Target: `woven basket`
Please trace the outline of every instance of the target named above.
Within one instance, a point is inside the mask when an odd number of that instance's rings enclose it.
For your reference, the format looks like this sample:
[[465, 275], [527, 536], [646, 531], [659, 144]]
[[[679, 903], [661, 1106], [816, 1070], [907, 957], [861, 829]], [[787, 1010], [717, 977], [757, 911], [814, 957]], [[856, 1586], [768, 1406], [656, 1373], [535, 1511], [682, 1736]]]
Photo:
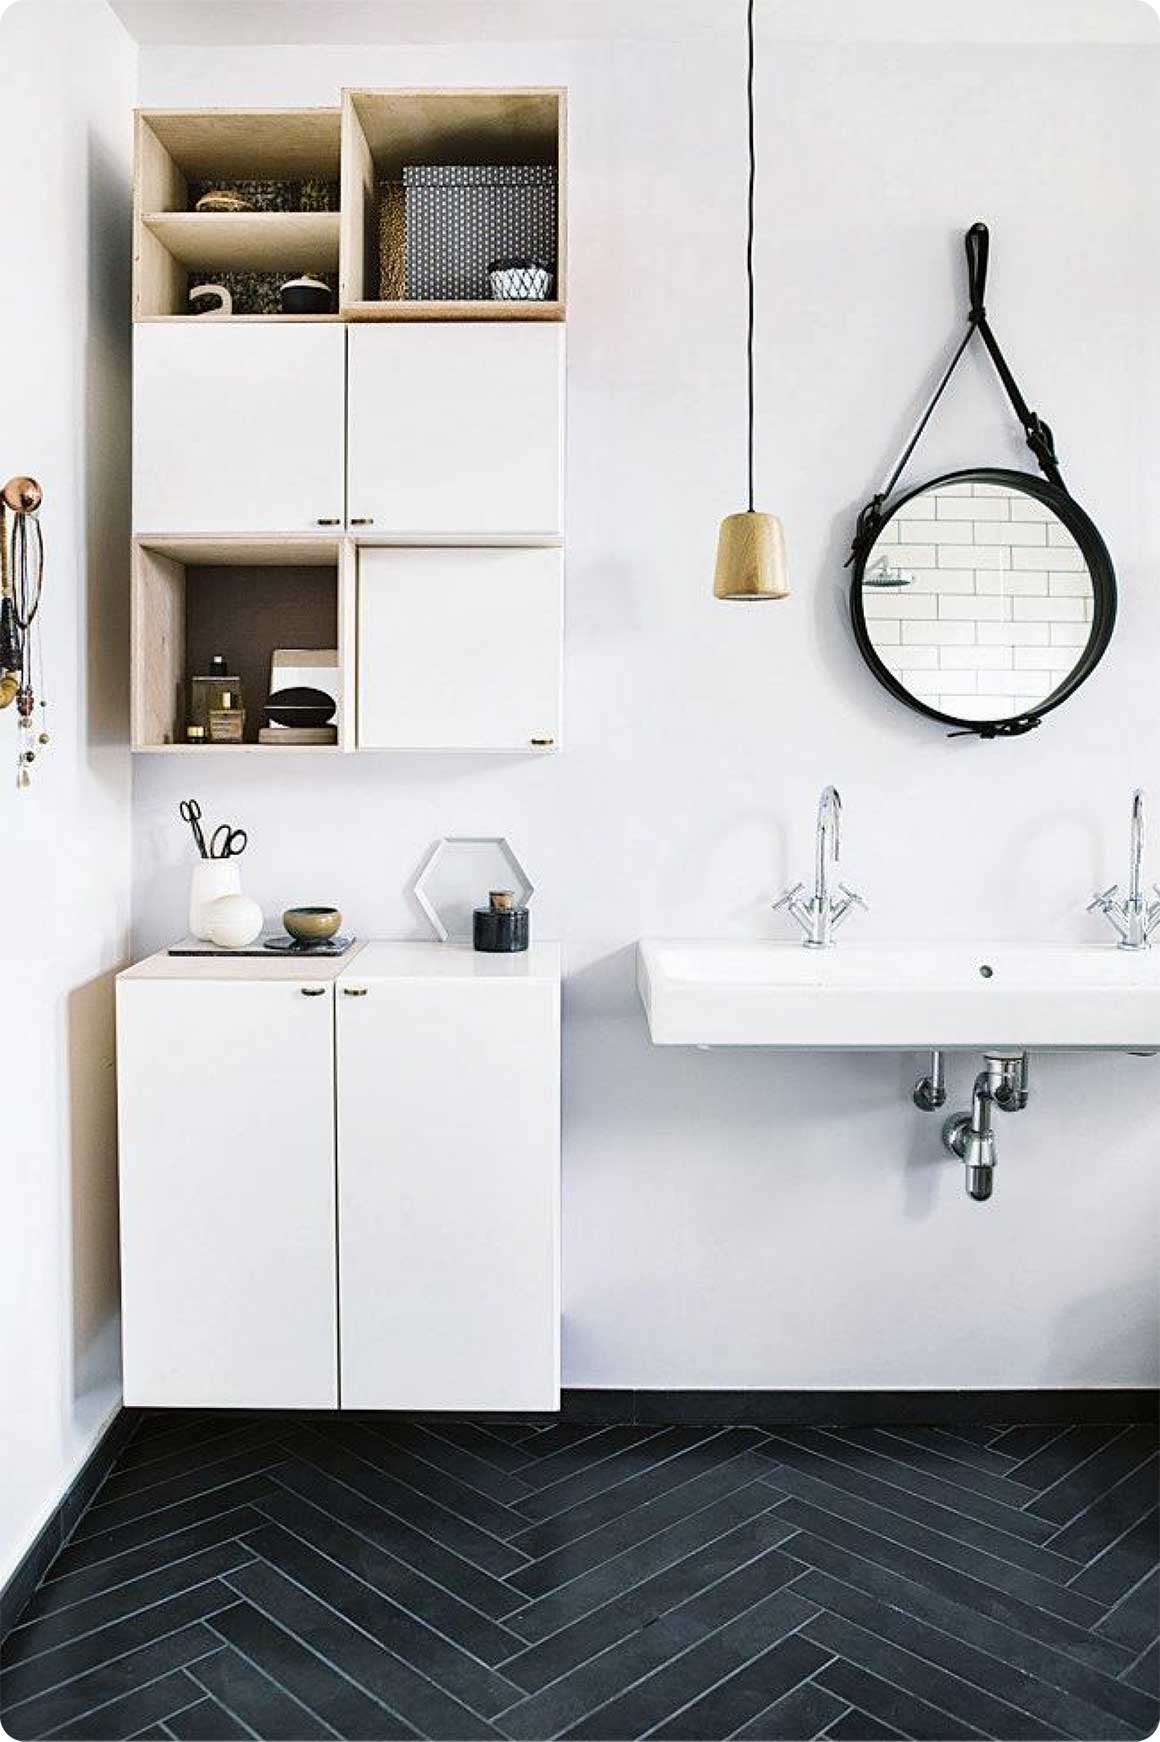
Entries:
[[403, 183], [390, 181], [381, 184], [379, 192], [379, 298], [391, 302], [406, 298], [406, 212], [405, 189]]

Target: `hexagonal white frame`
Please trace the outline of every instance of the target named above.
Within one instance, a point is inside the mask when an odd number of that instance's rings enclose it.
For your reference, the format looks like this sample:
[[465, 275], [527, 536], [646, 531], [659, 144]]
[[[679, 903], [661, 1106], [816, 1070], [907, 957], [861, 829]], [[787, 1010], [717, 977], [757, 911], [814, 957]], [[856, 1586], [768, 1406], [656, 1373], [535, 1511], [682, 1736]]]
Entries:
[[[446, 836], [435, 843], [410, 888], [440, 942], [470, 942], [472, 909], [485, 904], [490, 890], [510, 886], [515, 890], [519, 904], [528, 905], [534, 893], [534, 886], [525, 869], [506, 837], [473, 837]], [[442, 868], [444, 874], [453, 862], [456, 848], [480, 849], [495, 848], [498, 871], [494, 877], [480, 876], [478, 869], [470, 883], [465, 869], [461, 894], [454, 889], [454, 878], [450, 895], [440, 888], [441, 879], [436, 875]]]

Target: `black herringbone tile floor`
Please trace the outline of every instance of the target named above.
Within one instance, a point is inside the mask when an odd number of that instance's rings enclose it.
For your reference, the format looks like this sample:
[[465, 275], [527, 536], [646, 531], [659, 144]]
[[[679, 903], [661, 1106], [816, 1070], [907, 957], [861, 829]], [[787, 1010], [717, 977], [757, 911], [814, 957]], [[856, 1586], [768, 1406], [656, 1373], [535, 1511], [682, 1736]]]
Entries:
[[175, 1414], [146, 1417], [3, 1648], [0, 1714], [10, 1737], [264, 1739], [540, 1739], [895, 1738], [1145, 1738], [1158, 1723], [1157, 1433], [1138, 1426], [758, 1430], [746, 1427], [550, 1426]]

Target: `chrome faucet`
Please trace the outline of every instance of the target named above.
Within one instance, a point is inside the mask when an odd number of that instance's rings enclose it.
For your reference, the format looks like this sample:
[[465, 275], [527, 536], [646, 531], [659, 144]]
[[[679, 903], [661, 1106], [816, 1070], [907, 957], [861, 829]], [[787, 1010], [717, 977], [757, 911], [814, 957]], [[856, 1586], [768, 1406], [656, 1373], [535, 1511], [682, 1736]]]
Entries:
[[[1119, 948], [1127, 950], [1143, 950], [1149, 947], [1152, 935], [1160, 923], [1160, 899], [1149, 903], [1142, 890], [1145, 831], [1145, 794], [1138, 788], [1133, 794], [1128, 896], [1120, 897], [1118, 884], [1114, 884], [1093, 898], [1086, 911], [1100, 911], [1106, 916], [1119, 935]], [[1155, 892], [1160, 897], [1160, 886], [1154, 885]]]
[[854, 906], [867, 907], [861, 897], [842, 883], [836, 884], [842, 896], [836, 900], [831, 894], [831, 874], [839, 864], [842, 802], [836, 787], [829, 785], [822, 792], [818, 806], [815, 849], [815, 891], [809, 901], [800, 899], [805, 886], [800, 882], [785, 892], [774, 905], [774, 912], [784, 907], [798, 923], [804, 933], [803, 942], [806, 947], [823, 948], [833, 944], [833, 935]]

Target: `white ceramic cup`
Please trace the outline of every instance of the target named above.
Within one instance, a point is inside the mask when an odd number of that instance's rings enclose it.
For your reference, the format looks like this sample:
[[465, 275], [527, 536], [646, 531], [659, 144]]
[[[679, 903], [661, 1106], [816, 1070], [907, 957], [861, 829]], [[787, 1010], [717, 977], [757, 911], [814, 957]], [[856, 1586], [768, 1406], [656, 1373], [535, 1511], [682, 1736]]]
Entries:
[[199, 860], [193, 870], [191, 880], [189, 918], [189, 930], [192, 936], [203, 941], [211, 941], [205, 911], [209, 903], [221, 897], [241, 893], [240, 868], [235, 858]]

